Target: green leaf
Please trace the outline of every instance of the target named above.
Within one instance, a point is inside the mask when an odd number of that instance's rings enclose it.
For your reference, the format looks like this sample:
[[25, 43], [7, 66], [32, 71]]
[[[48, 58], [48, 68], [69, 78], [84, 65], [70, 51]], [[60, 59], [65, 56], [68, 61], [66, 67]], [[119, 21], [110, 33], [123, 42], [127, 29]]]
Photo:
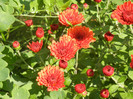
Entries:
[[27, 90], [23, 88], [18, 88], [17, 86], [13, 89], [12, 94], [12, 98], [15, 99], [28, 99], [30, 95], [28, 91]]
[[120, 95], [122, 99], [133, 99], [133, 93], [132, 92], [126, 93], [121, 92]]
[[68, 65], [66, 69], [68, 71], [72, 69], [74, 69], [75, 61], [75, 59], [72, 59], [68, 61]]
[[0, 52], [2, 52], [4, 50], [5, 46], [3, 46], [0, 42]]
[[70, 77], [66, 77], [65, 80], [64, 84], [67, 86], [69, 86], [71, 84], [72, 80], [71, 81]]
[[128, 77], [124, 75], [122, 76], [118, 79], [118, 83], [120, 83], [125, 82], [125, 81], [127, 78]]
[[129, 72], [128, 74], [129, 78], [133, 80], [133, 71], [129, 71]]
[[5, 68], [1, 70], [0, 71], [0, 81], [4, 81], [8, 78], [9, 74], [9, 69]]
[[8, 65], [8, 63], [2, 59], [0, 59], [0, 70], [4, 68]]
[[112, 0], [112, 2], [118, 5], [124, 4], [123, 3], [123, 1], [121, 0]]
[[0, 25], [1, 23], [0, 27], [0, 31], [6, 31], [11, 25], [12, 24], [13, 24], [15, 20], [14, 16], [9, 14], [9, 13], [4, 12], [0, 12]]
[[46, 96], [42, 99], [52, 99], [48, 96]]
[[0, 84], [0, 90], [3, 86], [3, 83], [1, 81]]
[[109, 89], [109, 93], [111, 94], [115, 92], [118, 88], [120, 86], [116, 85], [112, 85]]
[[58, 91], [51, 91], [50, 93], [51, 99], [58, 99], [58, 94], [59, 96]]

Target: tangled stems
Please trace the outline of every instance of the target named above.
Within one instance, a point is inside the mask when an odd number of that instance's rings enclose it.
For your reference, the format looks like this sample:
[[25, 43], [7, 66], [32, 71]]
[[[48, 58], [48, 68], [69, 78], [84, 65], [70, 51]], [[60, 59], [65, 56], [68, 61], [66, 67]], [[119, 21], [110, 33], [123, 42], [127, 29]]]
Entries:
[[17, 52], [22, 61], [27, 65], [29, 69], [34, 70], [29, 64], [28, 66], [28, 64], [24, 59], [21, 54], [19, 50]]
[[74, 74], [77, 74], [78, 66], [78, 55], [79, 49], [76, 54], [76, 61]]
[[97, 11], [97, 16], [100, 23], [101, 21], [99, 14], [99, 9], [98, 4], [96, 5]]

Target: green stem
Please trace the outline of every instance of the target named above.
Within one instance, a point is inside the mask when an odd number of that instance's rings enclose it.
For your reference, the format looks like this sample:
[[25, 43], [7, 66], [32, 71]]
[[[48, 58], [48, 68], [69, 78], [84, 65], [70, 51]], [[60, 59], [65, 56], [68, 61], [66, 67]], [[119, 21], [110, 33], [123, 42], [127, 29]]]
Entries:
[[76, 54], [76, 61], [75, 70], [74, 74], [77, 74], [78, 66], [78, 55], [79, 49]]
[[120, 34], [121, 34], [121, 32], [120, 28], [118, 24], [118, 21], [114, 21], [116, 22], [116, 25]]
[[28, 64], [21, 55], [20, 51], [18, 50], [17, 52], [22, 61], [27, 65], [29, 69], [33, 70], [33, 68], [29, 65]]
[[[41, 16], [29, 15], [20, 15], [18, 16], [22, 16], [26, 17], [24, 16], [28, 17], [32, 17], [43, 18], [58, 18], [58, 16]], [[17, 16], [19, 15], [15, 15], [13, 16]]]
[[75, 94], [73, 98], [74, 99], [76, 98], [77, 94]]
[[45, 64], [41, 56], [39, 55], [38, 55], [43, 65], [45, 66]]
[[133, 32], [132, 23], [130, 26], [131, 33], [133, 34]]
[[26, 24], [22, 21], [16, 18], [15, 20], [23, 24], [24, 25]]
[[107, 10], [110, 2], [110, 0], [107, 1], [107, 6], [106, 8]]
[[99, 9], [98, 4], [96, 5], [97, 11], [97, 16], [100, 23], [101, 21], [99, 14]]

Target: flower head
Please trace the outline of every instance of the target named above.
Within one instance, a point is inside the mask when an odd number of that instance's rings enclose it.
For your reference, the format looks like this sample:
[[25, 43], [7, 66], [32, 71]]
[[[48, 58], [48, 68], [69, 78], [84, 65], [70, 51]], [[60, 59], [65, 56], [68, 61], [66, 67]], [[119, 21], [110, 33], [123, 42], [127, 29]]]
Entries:
[[58, 27], [58, 24], [53, 24], [49, 26], [52, 28], [50, 29], [54, 31], [58, 29], [59, 25]]
[[20, 43], [18, 41], [14, 41], [13, 43], [13, 47], [16, 48], [20, 47]]
[[78, 93], [84, 93], [82, 92], [86, 91], [86, 87], [85, 84], [76, 84], [75, 87], [75, 91]]
[[120, 22], [122, 25], [126, 25], [124, 24], [128, 25], [133, 24], [133, 3], [130, 2], [132, 1], [127, 1], [129, 2], [125, 2], [124, 4], [117, 6], [117, 9], [113, 11], [112, 15], [110, 16], [114, 19], [117, 19], [119, 23]]
[[94, 71], [92, 69], [88, 69], [86, 73], [88, 77], [90, 77], [94, 76]]
[[100, 96], [103, 98], [108, 98], [109, 97], [109, 93], [108, 89], [103, 89], [102, 91], [101, 89]]
[[133, 55], [131, 55], [131, 61], [130, 66], [133, 70]]
[[38, 80], [38, 84], [39, 86], [43, 85], [49, 88], [46, 89], [49, 91], [56, 91], [60, 88], [61, 88], [65, 87], [64, 82], [65, 81], [64, 78], [64, 73], [61, 69], [60, 70], [58, 66], [53, 66], [47, 65], [49, 66], [45, 66], [44, 69], [39, 72], [38, 71], [38, 76], [36, 80], [37, 82]]
[[38, 27], [36, 31], [36, 35], [39, 39], [40, 38], [44, 37], [44, 32], [42, 27]]
[[79, 24], [83, 22], [84, 18], [85, 17], [81, 14], [83, 13], [79, 13], [78, 10], [71, 9], [68, 9], [64, 10], [64, 11], [60, 13], [59, 18], [59, 22], [64, 25], [66, 26], [70, 26], [70, 24], [73, 25]]
[[33, 21], [32, 20], [29, 20], [25, 21], [26, 26], [31, 27], [29, 26], [33, 25]]
[[91, 31], [88, 27], [82, 26], [75, 26], [73, 27], [68, 29], [67, 34], [73, 38], [77, 40], [76, 41], [78, 45], [79, 48], [89, 48], [89, 45], [90, 43], [95, 41], [97, 39], [93, 38], [94, 33], [93, 35], [93, 31]]
[[86, 10], [88, 7], [89, 7], [87, 3], [84, 3], [83, 6]]
[[59, 67], [65, 69], [68, 65], [67, 61], [61, 60], [59, 62]]
[[111, 32], [107, 31], [109, 32], [105, 33], [104, 37], [106, 40], [107, 41], [112, 41], [114, 37], [113, 33], [112, 35]]
[[53, 56], [57, 58], [57, 59], [61, 59], [62, 60], [67, 61], [74, 57], [75, 54], [78, 49], [75, 39], [73, 39], [69, 36], [67, 35], [63, 35], [62, 38], [61, 36], [59, 41], [61, 42], [55, 42], [53, 39], [52, 44], [53, 45], [47, 47], [50, 49], [50, 50]]
[[99, 3], [103, 0], [94, 0], [95, 2]]
[[72, 4], [71, 7], [71, 9], [78, 10], [78, 5], [76, 4]]
[[26, 46], [31, 50], [36, 53], [41, 50], [41, 49], [43, 45], [43, 40], [41, 40], [40, 44], [37, 40], [37, 42], [32, 42], [32, 45], [30, 42], [29, 45]]
[[114, 73], [114, 68], [109, 65], [108, 65], [104, 67], [103, 70], [103, 74], [106, 76], [112, 76]]

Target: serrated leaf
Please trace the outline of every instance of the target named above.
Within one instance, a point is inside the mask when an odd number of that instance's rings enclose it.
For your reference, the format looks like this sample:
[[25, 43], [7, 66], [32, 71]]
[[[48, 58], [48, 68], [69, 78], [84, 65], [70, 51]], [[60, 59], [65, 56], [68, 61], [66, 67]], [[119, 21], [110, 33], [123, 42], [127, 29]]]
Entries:
[[125, 81], [127, 78], [127, 76], [123, 75], [125, 76], [121, 76], [118, 80], [118, 84], [119, 83], [125, 82]]
[[111, 94], [115, 92], [118, 88], [120, 86], [116, 85], [112, 85], [109, 89], [109, 93]]

